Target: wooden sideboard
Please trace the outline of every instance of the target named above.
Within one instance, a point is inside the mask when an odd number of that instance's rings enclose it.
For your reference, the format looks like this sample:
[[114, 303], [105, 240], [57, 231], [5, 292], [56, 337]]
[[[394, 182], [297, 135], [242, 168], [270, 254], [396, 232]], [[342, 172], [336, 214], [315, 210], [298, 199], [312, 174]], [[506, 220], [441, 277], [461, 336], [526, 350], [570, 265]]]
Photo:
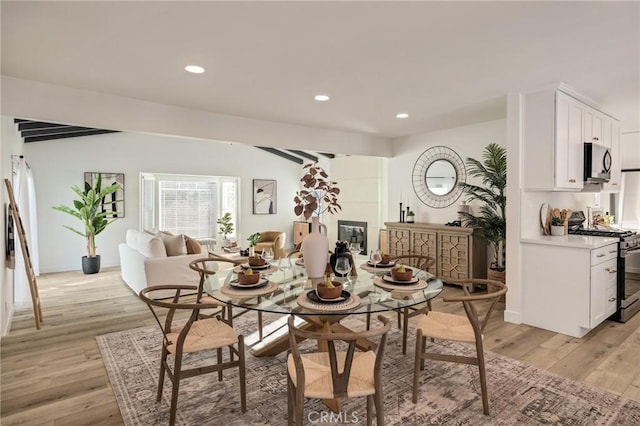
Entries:
[[293, 221], [293, 240], [295, 247], [302, 243], [302, 241], [311, 231], [311, 222], [299, 221]]
[[428, 255], [436, 259], [436, 264], [428, 270], [444, 281], [451, 280], [473, 278], [486, 278], [488, 266], [487, 261], [487, 243], [478, 237], [479, 231], [473, 228], [447, 226], [438, 224], [386, 222], [388, 237], [388, 246], [382, 249], [391, 256], [410, 254]]

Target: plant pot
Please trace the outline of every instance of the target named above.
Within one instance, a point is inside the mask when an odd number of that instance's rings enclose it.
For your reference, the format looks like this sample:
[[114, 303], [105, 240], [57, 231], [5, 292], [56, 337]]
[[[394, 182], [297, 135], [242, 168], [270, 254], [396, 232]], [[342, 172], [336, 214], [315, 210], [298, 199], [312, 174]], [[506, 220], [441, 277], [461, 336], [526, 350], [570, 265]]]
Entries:
[[241, 271], [237, 273], [238, 279], [238, 283], [241, 285], [250, 285], [255, 284], [259, 281], [260, 277], [260, 274], [255, 272], [250, 275], [248, 275]]
[[410, 269], [405, 269], [405, 272], [400, 272], [397, 268], [393, 268], [391, 272], [391, 273], [393, 280], [400, 281], [408, 281], [412, 279], [413, 275], [413, 271]]
[[334, 299], [340, 297], [342, 293], [342, 283], [336, 281], [332, 281], [333, 287], [326, 287], [324, 283], [319, 283], [316, 288], [316, 292], [318, 296], [323, 299]]
[[96, 255], [95, 257], [91, 257], [83, 256], [82, 259], [82, 269], [84, 274], [94, 274], [99, 272], [100, 268], [100, 255]]
[[551, 228], [551, 235], [554, 236], [561, 236], [565, 235], [565, 229], [564, 225], [552, 225]]

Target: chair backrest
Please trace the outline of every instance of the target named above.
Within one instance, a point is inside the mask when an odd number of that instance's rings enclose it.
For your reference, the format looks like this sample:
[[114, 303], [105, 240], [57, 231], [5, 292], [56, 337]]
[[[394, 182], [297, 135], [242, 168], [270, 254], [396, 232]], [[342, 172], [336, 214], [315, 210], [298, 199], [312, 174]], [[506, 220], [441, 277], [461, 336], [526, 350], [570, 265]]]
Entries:
[[265, 244], [270, 244], [274, 253], [274, 258], [278, 259], [282, 257], [286, 257], [286, 252], [285, 254], [284, 248], [286, 241], [286, 233], [281, 231], [264, 231], [260, 232], [260, 236], [257, 242], [257, 248], [263, 249]]
[[205, 280], [216, 273], [220, 269], [219, 264], [227, 264], [231, 267], [235, 266], [237, 262], [231, 260], [204, 258], [200, 258], [194, 260], [189, 263], [189, 268], [199, 273], [200, 277], [199, 285], [197, 289], [197, 302], [200, 301], [203, 294], [203, 289]]
[[[374, 379], [378, 382], [380, 378], [387, 333], [391, 326], [387, 318], [381, 315], [377, 318], [383, 325], [377, 328], [359, 332], [342, 332], [338, 333], [309, 331], [295, 327], [293, 315], [288, 318], [290, 348], [296, 370], [296, 387], [303, 387], [305, 382], [305, 375], [300, 352], [297, 343], [298, 339], [311, 339], [327, 343], [329, 356], [334, 398], [346, 397], [350, 375], [356, 347], [356, 341], [360, 339], [379, 339], [375, 352], [376, 356], [374, 368]], [[338, 372], [338, 359], [335, 341], [341, 341], [347, 344], [346, 356], [343, 370]]]
[[431, 268], [435, 265], [436, 261], [433, 257], [424, 255], [409, 254], [407, 255], [402, 255], [391, 257], [392, 261], [400, 262], [408, 264], [408, 265], [428, 272], [430, 268]]
[[[194, 295], [199, 287], [192, 285], [160, 285], [147, 287], [141, 290], [139, 294], [140, 299], [146, 303], [163, 333], [163, 337], [166, 345], [170, 344], [166, 334], [171, 333], [173, 320], [176, 311], [181, 310], [191, 310], [191, 314], [180, 332], [177, 342], [173, 342], [181, 346], [193, 322], [197, 320], [200, 310], [219, 308], [216, 304], [198, 303]], [[166, 310], [166, 315], [164, 325], [159, 317], [163, 316], [162, 310]], [[172, 296], [167, 296], [167, 294], [172, 294]]]
[[[484, 330], [493, 311], [501, 296], [507, 293], [508, 288], [505, 283], [493, 280], [485, 279], [467, 279], [469, 280], [447, 281], [452, 284], [461, 285], [463, 290], [463, 296], [448, 296], [443, 298], [443, 302], [462, 302], [468, 318], [473, 328], [477, 338]], [[489, 302], [489, 308], [483, 316], [479, 318], [478, 311], [475, 304], [478, 302]], [[486, 292], [477, 291], [477, 286], [486, 288]]]

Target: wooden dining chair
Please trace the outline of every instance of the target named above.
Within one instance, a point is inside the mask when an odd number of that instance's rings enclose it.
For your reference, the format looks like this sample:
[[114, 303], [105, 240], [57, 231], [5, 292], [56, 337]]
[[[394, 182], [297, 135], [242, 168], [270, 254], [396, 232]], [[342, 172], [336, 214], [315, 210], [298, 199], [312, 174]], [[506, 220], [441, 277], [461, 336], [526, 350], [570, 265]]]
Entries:
[[[200, 274], [200, 279], [197, 294], [197, 299], [198, 303], [204, 303], [217, 306], [219, 308], [218, 312], [204, 314], [200, 314], [200, 318], [212, 317], [216, 315], [220, 315], [224, 318], [226, 312], [226, 321], [233, 327], [233, 320], [239, 316], [249, 312], [249, 310], [242, 310], [234, 315], [231, 304], [227, 306], [207, 295], [204, 289], [204, 284], [206, 280], [220, 270], [230, 269], [240, 264], [237, 261], [223, 258], [216, 258], [213, 260], [210, 258], [201, 258], [193, 260], [189, 263], [189, 267]], [[258, 329], [259, 339], [262, 340], [263, 336], [263, 330], [262, 311], [258, 311]]]
[[[377, 318], [382, 322], [382, 326], [375, 329], [358, 332], [342, 332], [336, 333], [321, 331], [308, 331], [295, 327], [293, 315], [288, 318], [290, 351], [287, 359], [288, 385], [288, 425], [303, 425], [304, 398], [332, 399], [367, 396], [367, 426], [372, 424], [372, 405], [375, 405], [377, 426], [384, 425], [384, 416], [382, 400], [382, 376], [381, 372], [387, 334], [390, 329], [389, 319], [381, 315]], [[301, 353], [297, 345], [300, 339], [315, 339], [321, 347], [328, 347], [326, 352]], [[379, 340], [375, 351], [356, 352], [356, 340], [361, 339], [373, 339]], [[346, 342], [347, 351], [337, 351], [335, 342]]]
[[[443, 298], [443, 302], [461, 302], [464, 308], [466, 316], [433, 311], [429, 311], [416, 322], [417, 328], [412, 401], [417, 404], [420, 371], [424, 369], [424, 359], [462, 363], [478, 366], [481, 388], [483, 408], [484, 414], [489, 415], [488, 394], [484, 359], [483, 338], [482, 334], [493, 311], [501, 296], [507, 292], [507, 286], [498, 281], [483, 279], [470, 279], [450, 282], [461, 285], [463, 290], [463, 296], [450, 296]], [[476, 357], [458, 355], [426, 352], [426, 337], [437, 339], [474, 343], [476, 350]], [[487, 309], [483, 316], [479, 316], [479, 306]], [[487, 291], [480, 291], [475, 287], [484, 287]]]
[[[140, 292], [139, 296], [147, 305], [153, 314], [163, 334], [159, 379], [157, 393], [157, 402], [161, 401], [164, 383], [165, 373], [172, 382], [172, 389], [169, 424], [175, 425], [180, 380], [217, 371], [221, 382], [223, 369], [238, 368], [242, 412], [246, 412], [246, 390], [244, 337], [236, 333], [231, 326], [219, 317], [215, 318], [199, 319], [200, 310], [217, 308], [217, 305], [196, 302], [194, 295], [199, 287], [191, 285], [164, 285], [147, 287]], [[188, 368], [183, 367], [183, 354], [201, 352], [215, 349], [217, 357], [215, 364], [199, 365]], [[174, 316], [180, 311], [191, 311], [187, 320], [183, 325], [173, 325]], [[222, 350], [226, 346], [230, 351], [229, 359], [224, 360]], [[173, 366], [168, 361], [169, 353], [173, 355]], [[167, 298], [166, 292], [171, 292], [174, 296]], [[160, 320], [165, 315], [165, 321]], [[235, 354], [236, 360], [231, 354]]]
[[[411, 306], [402, 308], [397, 311], [398, 326], [402, 331], [402, 354], [406, 354], [408, 331], [408, 324], [409, 318], [424, 314], [427, 310], [431, 310], [431, 299], [424, 304], [421, 304], [417, 306]], [[391, 257], [391, 261], [395, 261], [397, 264], [402, 263], [425, 272], [423, 276], [426, 281], [426, 273], [428, 273], [430, 268], [435, 265], [436, 261], [433, 257], [422, 255], [416, 255], [411, 254]], [[415, 275], [421, 278], [420, 274], [416, 273]]]

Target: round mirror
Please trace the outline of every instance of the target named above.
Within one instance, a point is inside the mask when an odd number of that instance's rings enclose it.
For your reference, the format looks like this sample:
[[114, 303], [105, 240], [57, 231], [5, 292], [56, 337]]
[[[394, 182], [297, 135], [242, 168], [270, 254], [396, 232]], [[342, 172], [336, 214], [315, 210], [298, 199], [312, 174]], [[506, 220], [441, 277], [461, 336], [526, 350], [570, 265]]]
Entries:
[[466, 170], [463, 161], [457, 153], [448, 147], [440, 146], [434, 146], [423, 152], [419, 157], [414, 166], [412, 180], [414, 190], [419, 199], [427, 206], [437, 208], [443, 208], [451, 205], [461, 196], [462, 190], [458, 183], [466, 181]]
[[426, 185], [429, 191], [436, 195], [445, 195], [452, 191], [456, 184], [457, 180], [457, 175], [454, 166], [448, 160], [437, 160], [430, 164], [426, 173]]

